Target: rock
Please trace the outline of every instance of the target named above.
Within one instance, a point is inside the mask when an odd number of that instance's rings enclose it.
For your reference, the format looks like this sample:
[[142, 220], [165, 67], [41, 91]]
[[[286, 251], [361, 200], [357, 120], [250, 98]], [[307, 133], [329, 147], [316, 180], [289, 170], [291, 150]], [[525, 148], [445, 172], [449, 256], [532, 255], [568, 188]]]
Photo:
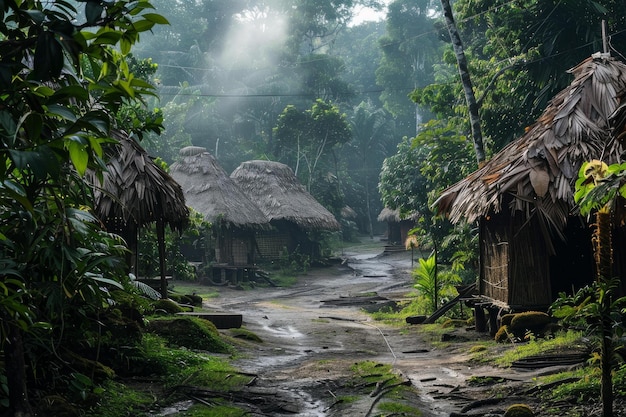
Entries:
[[534, 413], [528, 405], [524, 404], [513, 404], [505, 411], [504, 417], [534, 417]]

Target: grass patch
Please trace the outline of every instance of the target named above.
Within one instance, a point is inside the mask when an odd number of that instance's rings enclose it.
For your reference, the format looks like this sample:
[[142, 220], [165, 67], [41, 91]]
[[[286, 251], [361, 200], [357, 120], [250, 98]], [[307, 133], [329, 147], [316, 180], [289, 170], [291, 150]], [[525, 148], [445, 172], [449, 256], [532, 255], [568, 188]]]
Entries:
[[248, 411], [242, 409], [237, 407], [224, 405], [215, 405], [210, 407], [200, 404], [194, 404], [189, 410], [176, 413], [176, 416], [189, 417], [241, 417], [250, 415]]
[[238, 374], [234, 368], [224, 359], [194, 352], [183, 348], [179, 349], [169, 348], [164, 339], [156, 335], [146, 334], [144, 338], [144, 349], [149, 360], [158, 363], [163, 370], [165, 385], [169, 387], [183, 384], [218, 388], [225, 391], [239, 387], [248, 382], [249, 378]]
[[532, 356], [543, 354], [550, 352], [555, 352], [569, 350], [578, 346], [583, 347], [582, 338], [582, 333], [570, 330], [566, 332], [556, 333], [553, 338], [540, 339], [534, 338], [526, 343], [518, 345], [511, 349], [507, 349], [502, 356], [498, 357], [495, 361], [496, 365], [504, 367], [510, 367], [513, 362], [519, 360]]
[[85, 411], [85, 417], [113, 417], [132, 416], [141, 417], [147, 415], [150, 408], [154, 405], [155, 399], [154, 395], [149, 392], [137, 390], [112, 380], [107, 380], [102, 386], [103, 393], [101, 395], [97, 406]]
[[389, 380], [389, 384], [400, 382], [400, 377], [391, 371], [391, 366], [371, 361], [364, 361], [353, 364], [350, 369], [354, 373], [356, 377], [368, 382], [374, 382], [384, 380]]
[[288, 288], [296, 284], [298, 280], [297, 276], [292, 273], [285, 273], [279, 271], [271, 274], [270, 279], [276, 286]]
[[421, 416], [422, 412], [418, 409], [414, 407], [405, 404], [394, 402], [381, 402], [378, 406], [378, 410], [386, 413], [383, 415], [390, 415], [413, 416]]
[[244, 340], [251, 341], [259, 343], [263, 343], [263, 340], [255, 333], [243, 328], [235, 328], [233, 329], [229, 329], [229, 333], [232, 338]]
[[183, 295], [194, 294], [200, 296], [204, 300], [215, 298], [219, 297], [220, 294], [211, 287], [192, 281], [175, 281], [170, 283], [168, 289], [175, 294]]

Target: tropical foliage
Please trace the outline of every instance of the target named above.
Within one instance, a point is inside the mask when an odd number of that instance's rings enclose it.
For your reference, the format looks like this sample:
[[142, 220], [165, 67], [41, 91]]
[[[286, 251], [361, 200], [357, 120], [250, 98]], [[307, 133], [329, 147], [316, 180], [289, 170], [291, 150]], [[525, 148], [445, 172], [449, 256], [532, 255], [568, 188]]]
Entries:
[[[72, 331], [87, 332], [102, 309], [108, 305], [110, 289], [121, 288], [124, 281], [124, 246], [120, 239], [101, 230], [99, 222], [91, 212], [91, 186], [83, 176], [88, 169], [101, 171], [104, 166], [103, 147], [110, 142], [110, 129], [117, 128], [115, 116], [122, 107], [139, 101], [143, 96], [153, 94], [152, 86], [130, 72], [127, 56], [142, 33], [168, 21], [152, 11], [148, 1], [45, 2], [28, 0], [0, 2], [0, 15], [4, 23], [0, 26], [0, 155], [3, 161], [0, 173], [0, 241], [1, 289], [0, 294], [1, 338], [5, 356], [5, 370], [11, 415], [33, 416], [29, 396], [36, 384], [46, 384], [48, 388], [61, 389], [65, 383], [55, 370], [65, 367], [59, 349]], [[59, 367], [40, 368], [39, 361], [55, 361]]]

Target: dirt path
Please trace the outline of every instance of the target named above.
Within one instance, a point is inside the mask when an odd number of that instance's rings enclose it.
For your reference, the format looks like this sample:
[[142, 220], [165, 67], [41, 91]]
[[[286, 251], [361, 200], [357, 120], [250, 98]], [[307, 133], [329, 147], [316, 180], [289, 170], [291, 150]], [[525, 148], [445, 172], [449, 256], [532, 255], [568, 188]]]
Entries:
[[[468, 365], [467, 344], [453, 345], [439, 350], [422, 341], [416, 331], [402, 331], [374, 321], [360, 309], [374, 294], [393, 300], [400, 299], [412, 290], [410, 251], [384, 255], [381, 246], [363, 251], [345, 250], [343, 255], [346, 260], [343, 264], [314, 270], [300, 278], [297, 284], [289, 288], [266, 288], [244, 291], [231, 288], [219, 288], [220, 297], [210, 300], [206, 307], [219, 311], [243, 313], [244, 327], [258, 335], [264, 343], [250, 343], [244, 357], [233, 364], [242, 371], [258, 375], [254, 385], [273, 391], [290, 406], [274, 416], [295, 415], [304, 417], [325, 416], [368, 416], [376, 397], [365, 395], [349, 402], [337, 401], [344, 396], [353, 394], [348, 383], [349, 369], [355, 362], [368, 361], [391, 365], [414, 389], [413, 394], [406, 394], [402, 401], [419, 409], [425, 417], [452, 416], [473, 401], [484, 397], [484, 388], [469, 388], [466, 382], [471, 375], [500, 376], [501, 371], [486, 367], [476, 368]], [[531, 379], [533, 374], [515, 375], [507, 371], [509, 380], [515, 385]], [[470, 340], [487, 337], [473, 332], [459, 336]]]

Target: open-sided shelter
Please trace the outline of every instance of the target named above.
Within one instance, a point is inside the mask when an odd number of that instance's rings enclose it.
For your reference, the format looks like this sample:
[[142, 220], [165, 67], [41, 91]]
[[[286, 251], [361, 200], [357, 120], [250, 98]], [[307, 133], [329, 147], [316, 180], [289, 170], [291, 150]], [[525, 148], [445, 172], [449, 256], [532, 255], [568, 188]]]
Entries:
[[94, 178], [95, 209], [99, 217], [109, 230], [124, 237], [130, 249], [129, 265], [135, 274], [137, 273], [137, 259], [138, 233], [139, 228], [154, 222], [156, 226], [159, 253], [162, 297], [167, 298], [165, 267], [165, 225], [180, 231], [188, 224], [189, 212], [181, 188], [163, 169], [158, 166], [141, 146], [124, 132], [114, 131], [111, 136], [118, 141], [106, 149], [107, 161], [102, 183]]
[[205, 148], [190, 146], [180, 150], [178, 161], [171, 165], [170, 170], [171, 175], [181, 186], [188, 205], [196, 211], [202, 214], [205, 220], [213, 224], [217, 240], [215, 251], [215, 260], [217, 264], [224, 264], [235, 267], [251, 267], [255, 261], [255, 231], [267, 229], [271, 227], [267, 218], [264, 214], [233, 181], [209, 152]]
[[264, 259], [277, 259], [285, 249], [292, 253], [296, 250], [317, 258], [319, 249], [317, 242], [310, 239], [306, 232], [327, 231], [340, 231], [340, 225], [333, 215], [310, 194], [298, 180], [291, 168], [284, 164], [278, 162], [261, 160], [245, 161], [231, 173], [231, 177], [250, 199], [255, 202], [276, 230], [258, 234], [257, 239], [258, 247]]
[[[553, 302], [560, 292], [570, 293], [593, 280], [594, 268], [590, 229], [586, 219], [579, 215], [573, 197], [578, 172], [583, 162], [598, 158], [610, 164], [618, 161], [623, 150], [619, 142], [610, 139], [609, 118], [618, 106], [618, 93], [626, 88], [626, 65], [605, 54], [595, 54], [569, 71], [575, 76], [572, 83], [554, 97], [538, 120], [526, 130], [525, 134], [505, 147], [481, 168], [443, 192], [436, 202], [437, 212], [446, 214], [452, 222], [479, 220], [480, 257], [479, 292], [481, 298], [493, 306], [513, 310], [543, 309]], [[615, 247], [616, 258], [624, 258], [626, 246]], [[625, 270], [620, 266], [615, 273], [623, 278]]]

